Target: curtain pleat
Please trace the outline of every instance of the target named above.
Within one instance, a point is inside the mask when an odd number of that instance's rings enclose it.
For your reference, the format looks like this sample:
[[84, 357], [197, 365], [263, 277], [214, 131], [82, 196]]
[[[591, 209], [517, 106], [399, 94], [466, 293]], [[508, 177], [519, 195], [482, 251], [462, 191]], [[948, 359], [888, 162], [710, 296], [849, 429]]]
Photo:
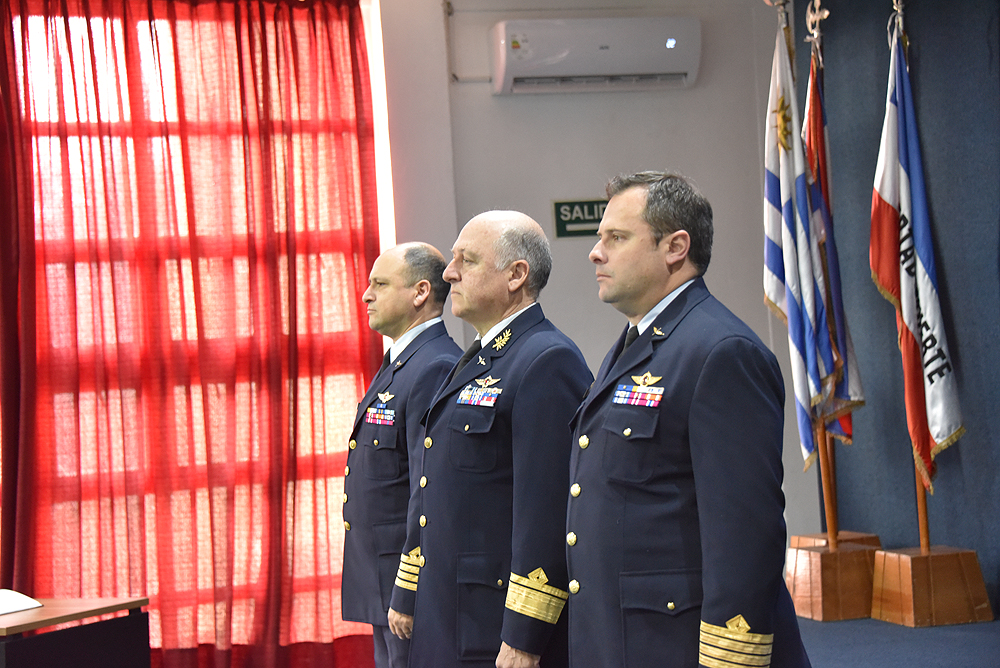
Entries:
[[343, 470], [354, 410], [381, 358], [381, 340], [370, 331], [359, 299], [378, 251], [372, 114], [363, 27], [358, 1], [17, 0], [6, 5], [2, 53], [0, 163], [2, 286], [0, 431], [3, 435], [0, 534], [0, 583], [36, 597], [148, 596], [156, 666], [330, 665], [337, 637], [344, 657], [367, 643], [370, 627], [340, 620]]

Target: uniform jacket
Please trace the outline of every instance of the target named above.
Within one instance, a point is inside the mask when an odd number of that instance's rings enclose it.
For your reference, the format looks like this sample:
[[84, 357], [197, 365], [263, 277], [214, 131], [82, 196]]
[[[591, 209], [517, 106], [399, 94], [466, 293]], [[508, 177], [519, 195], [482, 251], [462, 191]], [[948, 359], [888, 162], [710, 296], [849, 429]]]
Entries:
[[407, 511], [411, 490], [411, 478], [416, 481], [418, 466], [411, 466], [410, 462], [419, 462], [423, 429], [420, 421], [437, 389], [447, 377], [462, 351], [447, 334], [444, 323], [436, 323], [422, 332], [407, 345], [394, 362], [376, 377], [359, 405], [349, 445], [343, 511], [345, 535], [342, 587], [342, 613], [344, 619], [386, 626], [388, 605], [400, 555], [405, 539]]
[[446, 668], [450, 666], [493, 666], [502, 640], [518, 649], [543, 655], [542, 665], [565, 665], [565, 620], [560, 634], [557, 622], [565, 602], [567, 583], [563, 534], [570, 448], [569, 422], [592, 378], [579, 349], [547, 320], [538, 304], [522, 312], [499, 337], [484, 342], [480, 353], [438, 392], [428, 413], [419, 492], [420, 518], [409, 530], [392, 601], [393, 609], [415, 615], [410, 648], [410, 668]]
[[808, 666], [792, 604], [782, 577], [785, 547], [781, 461], [784, 389], [777, 360], [752, 331], [711, 295], [700, 277], [678, 295], [616, 362], [625, 334], [606, 357], [592, 388], [575, 417], [566, 546], [569, 575], [570, 664], [575, 667], [621, 666], [626, 668], [767, 665], [791, 668]]

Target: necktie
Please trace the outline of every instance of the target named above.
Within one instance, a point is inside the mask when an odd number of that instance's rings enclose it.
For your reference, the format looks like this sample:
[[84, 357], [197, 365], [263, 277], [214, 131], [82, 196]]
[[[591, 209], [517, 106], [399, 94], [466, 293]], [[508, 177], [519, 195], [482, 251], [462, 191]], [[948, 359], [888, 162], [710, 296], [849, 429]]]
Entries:
[[635, 341], [639, 334], [637, 326], [631, 325], [627, 331], [623, 347], [618, 357], [619, 359], [625, 352], [631, 344]]
[[476, 339], [465, 352], [458, 362], [453, 373], [453, 376], [460, 372], [463, 367], [477, 354], [479, 353], [482, 347], [481, 344], [481, 340]]
[[377, 375], [380, 375], [389, 366], [391, 359], [390, 354], [391, 350], [387, 350], [385, 354], [380, 368]]

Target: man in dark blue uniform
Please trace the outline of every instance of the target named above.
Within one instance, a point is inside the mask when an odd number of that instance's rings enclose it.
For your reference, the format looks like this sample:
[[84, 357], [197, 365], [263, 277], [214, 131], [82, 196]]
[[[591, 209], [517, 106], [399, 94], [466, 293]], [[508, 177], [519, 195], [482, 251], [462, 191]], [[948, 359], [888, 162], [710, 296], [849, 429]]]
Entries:
[[393, 340], [379, 373], [373, 380], [358, 409], [348, 451], [343, 512], [345, 537], [342, 589], [342, 615], [345, 620], [372, 623], [376, 668], [406, 668], [409, 642], [389, 632], [387, 612], [400, 554], [404, 545], [408, 504], [412, 489], [416, 489], [423, 438], [422, 417], [440, 384], [445, 380], [462, 352], [446, 332], [441, 316], [449, 288], [441, 275], [446, 264], [440, 252], [428, 244], [407, 243], [388, 250], [374, 261], [368, 287], [361, 298], [367, 307], [370, 328]]
[[796, 668], [809, 666], [782, 573], [785, 549], [781, 460], [784, 388], [776, 358], [747, 326], [710, 295], [702, 277], [710, 261], [713, 231], [711, 206], [682, 176], [646, 172], [614, 179], [608, 186], [608, 202], [590, 258], [595, 265], [600, 298], [626, 316], [630, 323], [603, 362], [594, 384], [575, 417], [566, 536], [569, 577], [570, 665], [575, 667], [614, 666], [638, 668], [770, 666]]
[[565, 666], [567, 658], [563, 609], [568, 593], [563, 540], [570, 446], [569, 422], [592, 378], [579, 349], [545, 318], [536, 300], [551, 270], [551, 255], [544, 233], [535, 221], [520, 213], [494, 211], [474, 217], [460, 233], [444, 276], [451, 284], [452, 312], [472, 325], [480, 335], [432, 403], [427, 416], [419, 499], [420, 517], [409, 529], [389, 613], [390, 624], [403, 638], [411, 634], [410, 668]]

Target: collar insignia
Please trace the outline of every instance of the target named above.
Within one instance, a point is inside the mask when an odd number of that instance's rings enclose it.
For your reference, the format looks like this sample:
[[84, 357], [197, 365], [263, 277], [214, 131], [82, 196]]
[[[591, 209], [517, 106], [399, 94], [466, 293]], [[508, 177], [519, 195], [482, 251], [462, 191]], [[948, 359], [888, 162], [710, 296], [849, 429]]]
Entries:
[[632, 380], [637, 383], [641, 387], [648, 387], [659, 381], [662, 377], [653, 376], [647, 371], [641, 376], [631, 376]]
[[653, 333], [658, 336], [663, 336], [664, 332], [657, 327], [653, 326]]
[[498, 378], [494, 378], [490, 375], [482, 379], [478, 378], [474, 381], [482, 388], [486, 388], [491, 386], [497, 383], [502, 379]]
[[476, 362], [480, 365], [486, 365], [486, 363], [482, 357], [480, 356], [478, 356], [478, 362]]
[[395, 395], [388, 392], [378, 393], [379, 400], [384, 404], [391, 400]]
[[503, 334], [497, 336], [493, 343], [494, 349], [498, 351], [502, 349], [508, 342], [512, 335], [511, 329], [507, 329]]

